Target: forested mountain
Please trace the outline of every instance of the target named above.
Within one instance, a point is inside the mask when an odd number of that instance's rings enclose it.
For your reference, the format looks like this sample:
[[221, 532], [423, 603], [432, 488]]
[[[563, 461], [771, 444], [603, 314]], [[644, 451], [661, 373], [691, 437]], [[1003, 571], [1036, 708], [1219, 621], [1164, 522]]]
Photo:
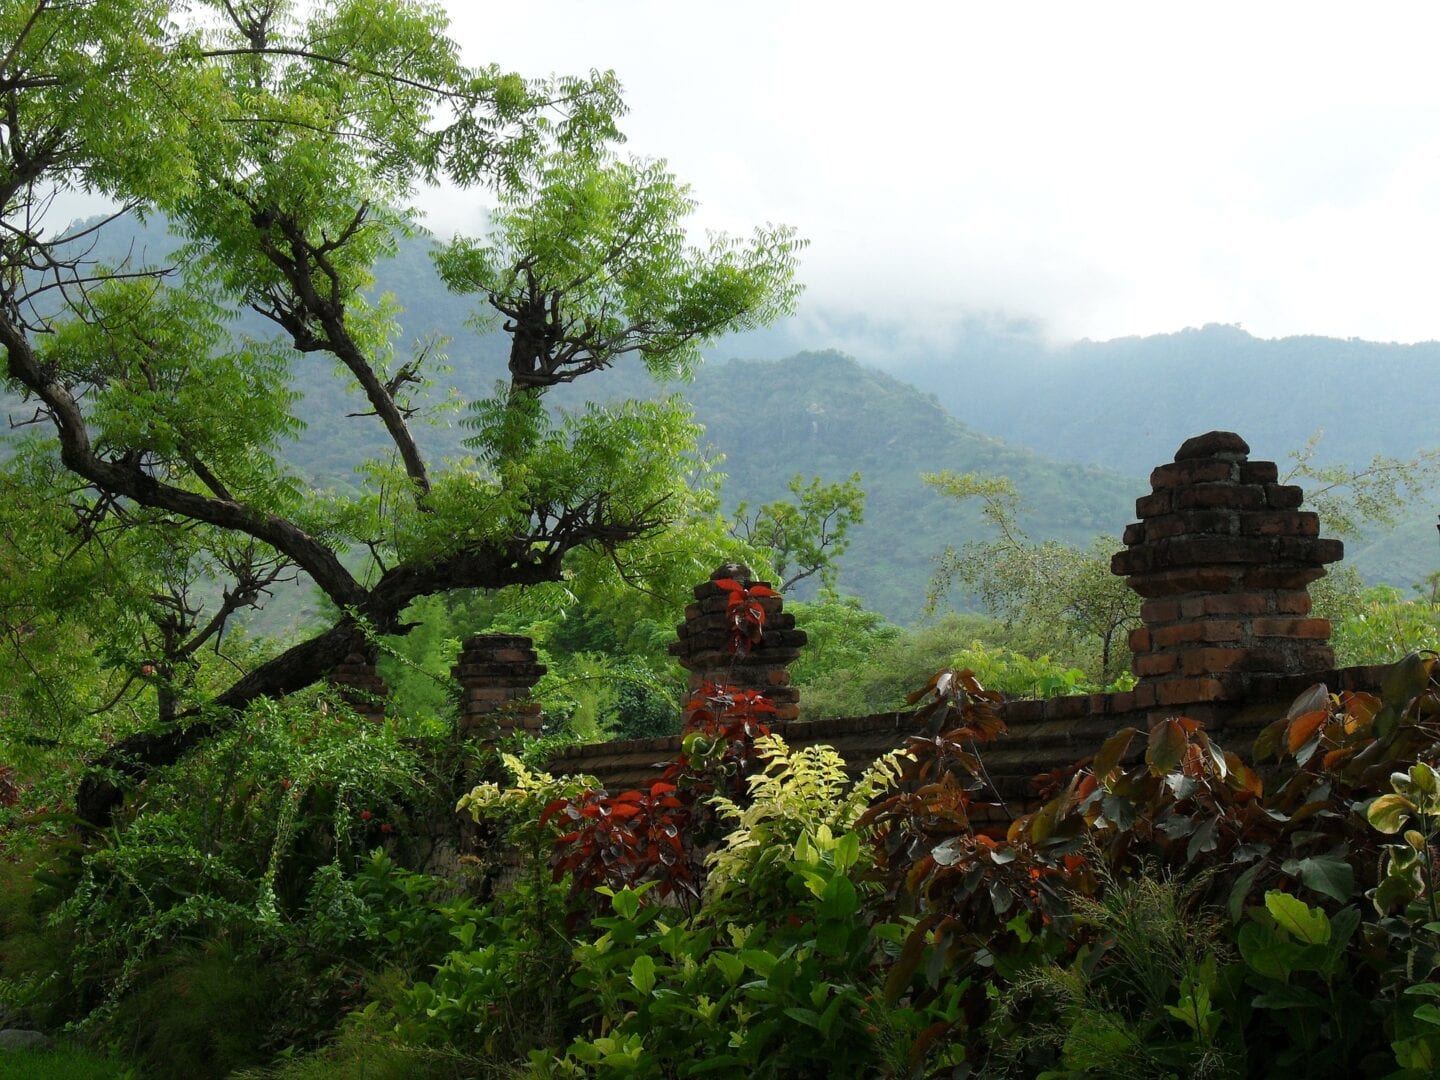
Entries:
[[922, 328], [889, 326], [854, 316], [838, 320], [816, 317], [793, 320], [724, 344], [742, 355], [779, 357], [807, 348], [834, 346], [933, 393], [949, 411], [977, 429], [1003, 433], [1006, 439], [1057, 459], [1098, 464], [1143, 477], [1191, 434], [1216, 428], [1241, 432], [1257, 456], [1281, 459], [1323, 429], [1323, 459], [1361, 463], [1380, 453], [1400, 457], [1440, 444], [1440, 342], [1405, 345], [1309, 336], [1257, 339], [1239, 327], [1213, 324], [1160, 335], [1056, 344], [1032, 321], [974, 317]]
[[[1154, 336], [1055, 344], [1034, 321], [979, 317], [906, 330], [852, 317], [837, 319], [794, 320], [726, 344], [749, 355], [777, 356], [822, 342], [839, 342], [863, 363], [875, 364], [929, 392], [949, 411], [976, 429], [1002, 434], [1007, 441], [1057, 460], [1106, 466], [1134, 477], [1137, 485], [1187, 437], [1211, 429], [1235, 430], [1248, 439], [1254, 457], [1278, 460], [1284, 472], [1288, 458], [1321, 431], [1315, 462], [1364, 466], [1378, 454], [1403, 460], [1440, 444], [1440, 343], [1397, 344], [1307, 336], [1262, 340], [1235, 326], [1214, 325]], [[1440, 491], [1431, 491], [1409, 506], [1397, 528], [1347, 542], [1347, 559], [1371, 579], [1407, 587], [1440, 565], [1435, 529]]]
[[[680, 388], [693, 406], [711, 448], [725, 455], [726, 502], [782, 498], [787, 480], [798, 472], [839, 481], [858, 469], [867, 495], [865, 516], [841, 565], [840, 586], [891, 618], [909, 621], [919, 613], [934, 560], [946, 545], [989, 536], [975, 506], [963, 506], [941, 498], [922, 482], [919, 474], [945, 469], [1003, 475], [1013, 480], [1025, 500], [1022, 524], [1035, 538], [1056, 538], [1082, 545], [1104, 531], [1118, 535], [1134, 511], [1135, 485], [1112, 470], [1053, 461], [975, 430], [954, 418], [932, 397], [887, 374], [838, 353], [803, 353], [780, 361], [734, 361], [703, 366], [692, 382]], [[608, 392], [643, 393], [630, 371], [616, 370], [595, 381]]]
[[[712, 449], [724, 455], [726, 504], [779, 498], [796, 472], [839, 481], [858, 469], [868, 496], [866, 516], [841, 567], [840, 586], [892, 618], [909, 621], [919, 613], [933, 560], [945, 545], [985, 535], [976, 509], [948, 504], [920, 482], [919, 473], [941, 469], [997, 473], [1014, 479], [1026, 503], [1022, 523], [1036, 537], [1084, 543], [1098, 533], [1118, 534], [1128, 522], [1150, 467], [1167, 460], [1185, 437], [1214, 428], [1238, 430], [1250, 441], [1255, 456], [1282, 459], [1323, 427], [1321, 460], [1363, 462], [1379, 452], [1404, 457], [1440, 438], [1433, 421], [1440, 407], [1440, 344], [1402, 346], [1319, 338], [1257, 339], [1234, 327], [1214, 326], [1154, 337], [1050, 346], [1033, 324], [975, 321], [959, 327], [945, 346], [920, 351], [896, 338], [891, 354], [874, 328], [858, 322], [840, 336], [887, 367], [884, 371], [838, 353], [793, 350], [803, 323], [722, 341], [690, 384], [659, 388], [637, 363], [620, 365], [587, 381], [583, 396], [613, 398], [682, 392], [691, 402]], [[441, 339], [461, 401], [483, 397], [504, 373], [503, 336], [466, 325], [474, 308], [442, 287], [422, 237], [405, 242], [383, 268], [376, 288], [405, 298], [404, 346], [417, 351]], [[383, 432], [371, 417], [341, 415], [366, 410], [357, 390], [348, 410], [322, 408], [346, 383], [318, 356], [298, 371], [297, 387], [311, 402], [294, 460], [310, 477], [339, 486], [350, 483], [357, 444], [382, 446]], [[1371, 578], [1408, 586], [1434, 567], [1433, 511], [1422, 507], [1395, 533], [1350, 544], [1350, 560]], [[110, 262], [158, 255], [169, 245], [153, 231], [125, 223], [107, 230], [94, 257]], [[434, 414], [427, 437], [457, 456], [464, 453], [463, 408]], [[551, 400], [572, 407], [583, 400], [579, 388], [558, 387]], [[251, 315], [238, 324], [245, 333], [269, 334], [269, 326]], [[728, 360], [735, 353], [771, 356], [766, 360]]]

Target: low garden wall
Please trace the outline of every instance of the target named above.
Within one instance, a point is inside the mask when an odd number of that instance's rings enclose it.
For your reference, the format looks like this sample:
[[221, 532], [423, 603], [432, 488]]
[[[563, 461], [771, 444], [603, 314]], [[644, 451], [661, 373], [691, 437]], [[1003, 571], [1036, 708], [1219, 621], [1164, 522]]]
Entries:
[[[1142, 596], [1142, 625], [1129, 636], [1137, 685], [1128, 692], [1007, 701], [999, 707], [1009, 735], [985, 750], [985, 766], [1001, 797], [1021, 804], [1034, 799], [1033, 778], [1091, 754], [1111, 732], [1129, 726], [1146, 729], [1158, 719], [1182, 713], [1202, 722], [1221, 745], [1242, 750], [1265, 723], [1284, 715], [1297, 695], [1319, 682], [1333, 691], [1378, 691], [1387, 665], [1335, 669], [1328, 620], [1312, 617], [1308, 586], [1344, 555], [1341, 541], [1320, 537], [1318, 516], [1302, 509], [1302, 489], [1280, 484], [1275, 463], [1249, 460], [1247, 443], [1235, 433], [1212, 432], [1185, 441], [1173, 459], [1152, 471], [1150, 493], [1141, 497], [1111, 567]], [[805, 634], [775, 595], [743, 566], [726, 565], [697, 587], [670, 650], [689, 673], [692, 689], [714, 682], [764, 692], [777, 708], [772, 728], [794, 746], [833, 745], [855, 774], [923, 728], [907, 711], [810, 721], [799, 721], [799, 696], [787, 669], [805, 645]], [[467, 639], [453, 673], [462, 686], [461, 729], [498, 735], [540, 728], [539, 710], [526, 696], [545, 669], [524, 637], [480, 634]], [[553, 757], [552, 771], [590, 774], [611, 790], [644, 785], [680, 751], [680, 736], [565, 747]], [[359, 644], [333, 680], [370, 701], [384, 688]], [[737, 616], [730, 597], [738, 585], [758, 614]]]

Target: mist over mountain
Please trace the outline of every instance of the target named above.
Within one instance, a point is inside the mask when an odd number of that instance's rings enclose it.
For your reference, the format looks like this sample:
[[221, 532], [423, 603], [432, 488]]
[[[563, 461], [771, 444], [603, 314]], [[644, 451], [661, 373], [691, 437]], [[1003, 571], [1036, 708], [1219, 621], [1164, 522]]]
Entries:
[[[1054, 343], [1034, 321], [964, 316], [928, 326], [888, 327], [859, 318], [823, 319], [801, 316], [769, 329], [721, 340], [690, 384], [657, 387], [638, 362], [626, 362], [552, 394], [555, 404], [682, 392], [693, 406], [712, 449], [725, 455], [726, 505], [779, 498], [796, 472], [838, 481], [859, 469], [868, 495], [867, 514], [841, 567], [840, 586], [894, 619], [916, 619], [934, 559], [945, 545], [987, 535], [975, 508], [946, 503], [921, 483], [919, 473], [944, 469], [1002, 474], [1014, 480], [1025, 502], [1022, 523], [1036, 539], [1055, 538], [1082, 545], [1101, 532], [1117, 536], [1133, 514], [1133, 499], [1147, 492], [1147, 474], [1191, 435], [1216, 428], [1241, 432], [1255, 456], [1280, 461], [1324, 428], [1319, 460], [1362, 463], [1379, 453], [1403, 458], [1440, 441], [1440, 344], [1396, 345], [1315, 337], [1264, 340], [1235, 327], [1214, 325], [1144, 338]], [[377, 286], [404, 302], [402, 349], [443, 346], [460, 402], [486, 396], [505, 373], [505, 339], [494, 328], [467, 324], [479, 310], [473, 300], [448, 293], [432, 269], [426, 240], [416, 237], [380, 267]], [[358, 452], [384, 450], [384, 434], [372, 418], [344, 416], [368, 409], [357, 388], [322, 355], [300, 357], [294, 381], [305, 398], [296, 411], [308, 423], [294, 454], [297, 465], [320, 484], [350, 484]], [[1371, 578], [1408, 586], [1436, 566], [1435, 507], [1425, 503], [1394, 532], [1350, 543], [1347, 558]], [[113, 264], [173, 247], [156, 231], [123, 221], [104, 233], [93, 257]], [[464, 454], [463, 410], [435, 418], [418, 434], [436, 456]], [[270, 335], [274, 329], [251, 313], [236, 324], [245, 334]], [[842, 343], [853, 356], [813, 346]]]

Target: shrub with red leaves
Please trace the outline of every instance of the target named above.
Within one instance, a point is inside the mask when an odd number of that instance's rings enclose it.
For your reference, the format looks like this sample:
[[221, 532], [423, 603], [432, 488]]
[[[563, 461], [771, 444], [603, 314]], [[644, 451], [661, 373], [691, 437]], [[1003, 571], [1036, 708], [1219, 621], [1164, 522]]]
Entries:
[[732, 637], [731, 653], [749, 654], [762, 639], [767, 610], [760, 600], [777, 597], [778, 593], [767, 585], [757, 583], [747, 586], [735, 579], [723, 578], [714, 582], [717, 587], [728, 591], [727, 616], [730, 624]]
[[574, 798], [557, 799], [545, 807], [540, 822], [565, 830], [555, 841], [550, 864], [556, 881], [570, 873], [575, 891], [587, 893], [602, 885], [617, 889], [653, 881], [660, 896], [679, 895], [684, 901], [699, 897], [705, 847], [716, 829], [707, 797], [718, 792], [743, 794], [746, 776], [757, 766], [754, 741], [771, 731], [764, 718], [775, 711], [773, 704], [757, 691], [707, 684], [697, 689], [686, 706], [682, 752], [646, 790], [630, 790], [613, 795], [603, 790], [589, 790]]

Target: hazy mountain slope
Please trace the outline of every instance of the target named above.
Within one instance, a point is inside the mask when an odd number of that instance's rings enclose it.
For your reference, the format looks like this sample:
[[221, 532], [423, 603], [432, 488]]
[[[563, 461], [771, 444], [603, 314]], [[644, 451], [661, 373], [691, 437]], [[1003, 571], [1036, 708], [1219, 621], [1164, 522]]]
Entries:
[[1213, 325], [1172, 334], [1099, 342], [1083, 341], [1061, 349], [1042, 349], [1003, 365], [989, 364], [983, 345], [961, 358], [951, 374], [938, 365], [907, 367], [897, 372], [934, 391], [951, 410], [970, 404], [1016, 441], [1054, 457], [1100, 463], [1138, 474], [1166, 457], [1189, 434], [1219, 428], [1241, 432], [1259, 457], [1282, 459], [1318, 429], [1325, 429], [1324, 458], [1361, 463], [1380, 453], [1407, 457], [1420, 447], [1440, 445], [1440, 344], [1401, 345], [1310, 337], [1263, 340], [1234, 327]]
[[842, 569], [841, 586], [894, 618], [907, 620], [918, 614], [934, 560], [946, 544], [989, 535], [976, 510], [938, 497], [920, 481], [920, 473], [944, 468], [1009, 476], [1025, 498], [1024, 528], [1037, 538], [1059, 538], [1083, 545], [1100, 532], [1118, 535], [1132, 516], [1136, 485], [1110, 470], [1054, 462], [975, 431], [952, 417], [932, 398], [893, 377], [835, 353], [809, 353], [776, 362], [738, 361], [704, 368], [686, 392], [715, 447], [726, 453], [727, 496], [763, 500], [783, 495], [785, 483], [796, 471], [838, 480], [859, 469], [867, 493], [866, 522], [857, 532]]
[[[1378, 452], [1405, 454], [1440, 437], [1432, 418], [1440, 412], [1440, 345], [1402, 347], [1314, 338], [1262, 341], [1229, 326], [1057, 348], [1047, 346], [1031, 323], [968, 322], [943, 345], [921, 350], [896, 339], [890, 375], [834, 352], [802, 353], [787, 360], [708, 362], [689, 385], [659, 389], [633, 361], [555, 393], [557, 404], [681, 391], [691, 401], [712, 445], [726, 456], [726, 503], [779, 498], [794, 473], [840, 479], [859, 469], [869, 496], [866, 518], [842, 567], [841, 586], [896, 619], [917, 615], [934, 558], [946, 545], [985, 535], [976, 510], [939, 500], [919, 481], [919, 473], [945, 468], [1009, 475], [1025, 499], [1024, 526], [1037, 538], [1059, 537], [1081, 545], [1098, 533], [1118, 534], [1130, 519], [1150, 468], [1169, 459], [1183, 438], [1218, 426], [1243, 433], [1257, 456], [1281, 458], [1319, 426], [1330, 426], [1327, 457], [1363, 460]], [[463, 400], [485, 396], [504, 373], [504, 338], [465, 327], [477, 305], [442, 288], [419, 239], [402, 243], [398, 256], [381, 267], [378, 286], [404, 301], [404, 344], [408, 350], [444, 335], [452, 382]], [[298, 467], [323, 484], [348, 484], [357, 453], [384, 449], [383, 431], [373, 417], [344, 417], [367, 408], [345, 373], [319, 355], [298, 364], [295, 385], [306, 395], [297, 412], [309, 425], [293, 455]], [[1393, 535], [1351, 545], [1351, 558], [1371, 578], [1408, 584], [1436, 565], [1432, 510], [1423, 529], [1414, 522]], [[463, 411], [438, 416], [420, 438], [437, 457], [463, 453]], [[116, 228], [95, 255], [115, 263], [127, 252], [165, 249], [144, 229]], [[777, 349], [794, 336], [798, 322], [720, 344], [711, 356]], [[874, 329], [857, 322], [850, 336], [870, 349], [877, 348]], [[251, 314], [236, 324], [245, 333], [270, 334], [270, 326]]]

